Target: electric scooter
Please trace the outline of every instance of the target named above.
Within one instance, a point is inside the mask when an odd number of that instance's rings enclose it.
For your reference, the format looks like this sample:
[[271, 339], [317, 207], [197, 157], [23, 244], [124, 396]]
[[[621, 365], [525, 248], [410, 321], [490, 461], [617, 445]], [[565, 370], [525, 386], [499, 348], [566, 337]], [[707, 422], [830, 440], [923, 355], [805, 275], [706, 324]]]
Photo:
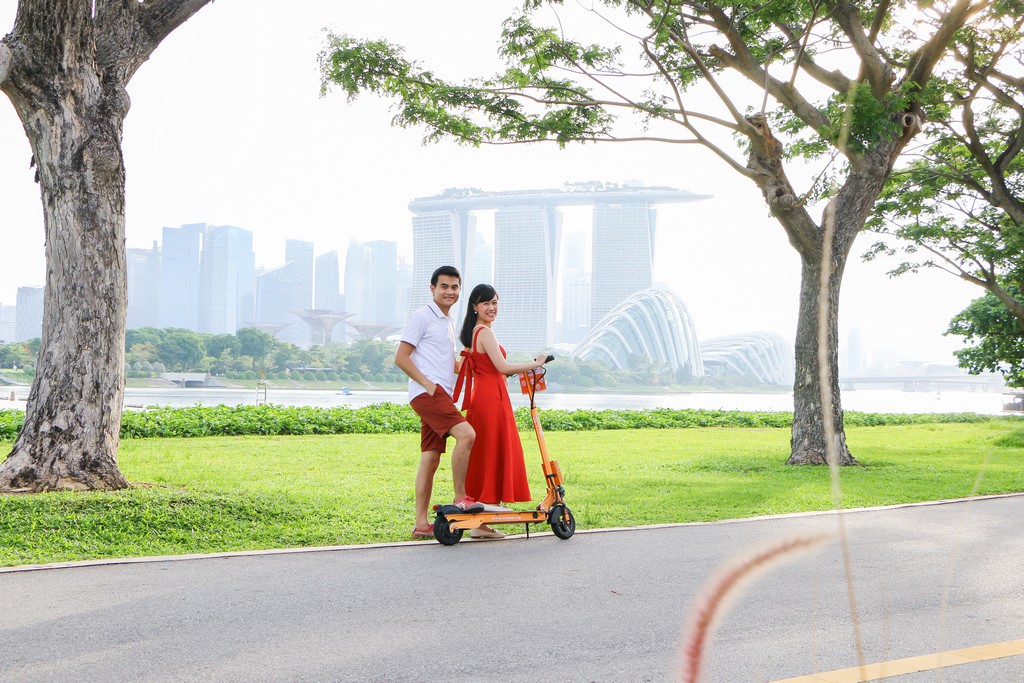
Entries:
[[[467, 529], [478, 528], [482, 525], [507, 524], [525, 524], [528, 537], [530, 524], [548, 523], [556, 537], [566, 540], [573, 536], [577, 526], [574, 517], [564, 500], [565, 493], [562, 473], [557, 461], [550, 460], [535, 400], [535, 393], [546, 389], [544, 378], [546, 370], [542, 367], [518, 375], [522, 393], [528, 395], [533, 426], [538, 442], [546, 485], [546, 496], [535, 510], [492, 509], [498, 506], [478, 505], [465, 510], [454, 505], [435, 505], [434, 538], [443, 545], [453, 545], [459, 542]], [[553, 360], [554, 356], [548, 356], [546, 362]]]

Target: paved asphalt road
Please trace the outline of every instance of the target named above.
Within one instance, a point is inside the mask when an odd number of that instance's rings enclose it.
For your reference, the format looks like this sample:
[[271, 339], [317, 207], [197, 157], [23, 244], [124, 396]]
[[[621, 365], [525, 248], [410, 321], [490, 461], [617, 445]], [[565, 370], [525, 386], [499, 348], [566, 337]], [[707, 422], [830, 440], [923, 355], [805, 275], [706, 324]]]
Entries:
[[[674, 682], [682, 621], [695, 594], [720, 563], [784, 535], [838, 530], [838, 516], [825, 514], [621, 531], [579, 532], [567, 542], [545, 535], [443, 547], [431, 541], [395, 546], [92, 566], [0, 573], [0, 682], [54, 681], [117, 681], [592, 682]], [[954, 503], [853, 512], [842, 515], [848, 532], [865, 661], [869, 663], [1024, 638], [1024, 495]], [[853, 666], [857, 661], [840, 545], [833, 540], [814, 554], [762, 576], [746, 590], [723, 621], [713, 644], [706, 682], [770, 681]], [[1024, 681], [1024, 655], [892, 678], [899, 681], [985, 682]]]

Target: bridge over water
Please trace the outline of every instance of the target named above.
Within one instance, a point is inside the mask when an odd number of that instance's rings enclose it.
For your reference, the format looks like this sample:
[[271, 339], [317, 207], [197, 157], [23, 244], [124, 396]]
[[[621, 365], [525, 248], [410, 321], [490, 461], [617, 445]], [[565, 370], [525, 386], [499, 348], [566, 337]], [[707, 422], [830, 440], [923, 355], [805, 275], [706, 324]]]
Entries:
[[1008, 391], [1001, 375], [991, 373], [977, 376], [959, 374], [929, 375], [852, 376], [839, 378], [840, 389], [851, 390], [873, 388], [900, 389], [904, 391], [936, 391], [944, 389], [960, 391], [1003, 392]]

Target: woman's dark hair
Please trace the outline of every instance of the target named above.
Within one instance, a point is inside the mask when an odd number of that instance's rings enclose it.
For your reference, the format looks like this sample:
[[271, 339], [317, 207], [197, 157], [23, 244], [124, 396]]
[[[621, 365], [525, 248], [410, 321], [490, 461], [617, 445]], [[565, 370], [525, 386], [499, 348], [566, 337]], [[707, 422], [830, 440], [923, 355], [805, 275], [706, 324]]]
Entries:
[[487, 284], [479, 284], [474, 287], [469, 297], [467, 309], [459, 338], [465, 348], [472, 348], [473, 340], [473, 332], [477, 322], [477, 314], [473, 307], [477, 304], [494, 299], [497, 295], [495, 288]]

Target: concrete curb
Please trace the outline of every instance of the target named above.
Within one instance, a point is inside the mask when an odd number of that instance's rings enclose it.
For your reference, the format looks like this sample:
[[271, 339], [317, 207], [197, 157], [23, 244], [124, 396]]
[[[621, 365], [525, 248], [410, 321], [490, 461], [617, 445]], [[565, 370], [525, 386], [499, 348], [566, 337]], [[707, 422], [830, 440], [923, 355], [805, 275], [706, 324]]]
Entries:
[[[291, 554], [376, 549], [413, 546], [434, 547], [436, 543], [415, 540], [400, 542], [274, 549], [196, 554], [118, 558], [0, 567], [0, 574], [61, 569], [70, 569], [103, 566], [249, 557], [269, 556]], [[760, 521], [856, 513], [953, 504], [1024, 496], [1022, 492], [1018, 493], [997, 494], [967, 498], [897, 504], [886, 506], [791, 513], [734, 519], [700, 522], [670, 523], [629, 527], [615, 527], [595, 529], [577, 530], [576, 534], [589, 534], [671, 528], [750, 523]], [[506, 539], [525, 539], [527, 534], [509, 534]], [[549, 531], [530, 533], [530, 537], [554, 535]], [[466, 539], [472, 543], [490, 543], [494, 541]]]

